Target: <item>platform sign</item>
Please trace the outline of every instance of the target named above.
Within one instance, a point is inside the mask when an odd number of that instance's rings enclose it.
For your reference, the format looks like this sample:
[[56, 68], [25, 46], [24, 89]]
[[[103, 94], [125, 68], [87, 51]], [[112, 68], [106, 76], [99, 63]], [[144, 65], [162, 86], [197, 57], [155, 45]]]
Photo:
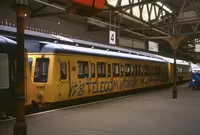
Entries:
[[149, 51], [158, 52], [158, 43], [150, 41], [148, 43], [148, 47]]
[[196, 44], [195, 47], [195, 52], [200, 52], [200, 44]]
[[116, 42], [116, 32], [111, 30], [109, 32], [109, 44], [114, 44], [115, 46]]

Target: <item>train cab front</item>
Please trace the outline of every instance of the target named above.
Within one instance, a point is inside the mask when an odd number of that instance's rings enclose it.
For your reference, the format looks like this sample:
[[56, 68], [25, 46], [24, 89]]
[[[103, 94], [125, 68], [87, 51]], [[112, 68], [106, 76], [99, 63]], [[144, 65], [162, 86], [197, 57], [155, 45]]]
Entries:
[[31, 76], [33, 83], [36, 87], [36, 90], [33, 96], [33, 104], [37, 104], [37, 107], [39, 104], [39, 108], [42, 109], [48, 108], [48, 105], [53, 102], [55, 102], [55, 89], [57, 89], [55, 85], [54, 84], [52, 76], [53, 76], [53, 71], [52, 60], [51, 56], [46, 55], [34, 54], [29, 54], [28, 56], [30, 68], [31, 68]]

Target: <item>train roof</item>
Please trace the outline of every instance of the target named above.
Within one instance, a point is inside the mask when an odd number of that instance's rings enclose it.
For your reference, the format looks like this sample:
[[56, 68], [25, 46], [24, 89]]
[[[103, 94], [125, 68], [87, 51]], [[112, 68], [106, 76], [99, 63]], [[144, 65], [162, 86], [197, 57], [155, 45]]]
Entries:
[[16, 47], [16, 42], [10, 39], [0, 35], [0, 53], [4, 53], [8, 54], [9, 53], [13, 53], [17, 46]]
[[10, 39], [0, 35], [0, 44], [3, 45], [7, 44], [16, 45], [16, 42]]
[[59, 40], [68, 42], [70, 45], [70, 43], [74, 43], [76, 45], [84, 47], [87, 47], [92, 48], [90, 47], [101, 49], [108, 49], [114, 51], [120, 51], [126, 53], [130, 53], [134, 54], [148, 57], [152, 57], [160, 59], [161, 59], [163, 58], [159, 57], [156, 55], [149, 53], [141, 51], [130, 49], [123, 48], [119, 46], [110, 45], [98, 43], [90, 41], [88, 41], [72, 38], [65, 37], [57, 35], [51, 34], [53, 37], [60, 39]]
[[149, 61], [160, 62], [166, 62], [165, 60], [157, 58], [151, 57], [142, 56], [134, 54], [129, 53], [117, 52], [106, 50], [99, 49], [93, 48], [88, 48], [84, 47], [76, 46], [65, 44], [54, 43], [48, 42], [40, 42], [44, 44], [40, 52], [47, 53], [76, 53], [88, 55], [98, 56], [115, 57], [133, 59]]
[[[186, 61], [182, 60], [176, 59], [176, 63], [179, 65], [190, 66], [190, 63]], [[172, 64], [174, 64], [174, 59], [173, 58], [163, 57], [165, 56], [161, 56], [157, 55], [160, 57]]]
[[[104, 49], [102, 50], [109, 49], [110, 51], [114, 51], [116, 52], [120, 51], [124, 53], [129, 53], [142, 56], [147, 57], [161, 59], [166, 61], [172, 64], [174, 63], [174, 59], [155, 54], [153, 54], [146, 52], [130, 49], [122, 48], [123, 47], [109, 45], [98, 43], [93, 42], [89, 41], [82, 40], [78, 39], [65, 37], [58, 35], [50, 34], [54, 37], [57, 38], [62, 41], [66, 41], [68, 43], [72, 43], [70, 44], [74, 43], [76, 45], [84, 47], [91, 48]], [[188, 62], [181, 60], [176, 60], [177, 64], [182, 65], [189, 65], [189, 62]]]

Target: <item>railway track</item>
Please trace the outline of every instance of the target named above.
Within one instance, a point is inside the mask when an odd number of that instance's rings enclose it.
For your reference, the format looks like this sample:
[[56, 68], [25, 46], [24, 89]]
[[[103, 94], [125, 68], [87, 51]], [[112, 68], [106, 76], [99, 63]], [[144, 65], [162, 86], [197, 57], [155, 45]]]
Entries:
[[5, 120], [13, 118], [12, 116], [9, 116], [4, 113], [0, 113], [0, 122]]

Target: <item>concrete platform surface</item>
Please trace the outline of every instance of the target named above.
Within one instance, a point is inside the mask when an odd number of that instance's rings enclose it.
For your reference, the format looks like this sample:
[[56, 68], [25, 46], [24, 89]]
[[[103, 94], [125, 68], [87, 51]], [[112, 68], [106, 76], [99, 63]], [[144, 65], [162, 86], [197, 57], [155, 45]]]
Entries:
[[[34, 116], [29, 117], [26, 119], [27, 125], [28, 135], [200, 135], [200, 91], [195, 91], [186, 87], [189, 84], [185, 84], [184, 87], [178, 87], [178, 99], [172, 99], [172, 87], [164, 90], [145, 93], [140, 94], [136, 94], [129, 97], [86, 106], [68, 109]], [[13, 131], [13, 127], [14, 121], [9, 121], [0, 123], [0, 135], [12, 135]]]

